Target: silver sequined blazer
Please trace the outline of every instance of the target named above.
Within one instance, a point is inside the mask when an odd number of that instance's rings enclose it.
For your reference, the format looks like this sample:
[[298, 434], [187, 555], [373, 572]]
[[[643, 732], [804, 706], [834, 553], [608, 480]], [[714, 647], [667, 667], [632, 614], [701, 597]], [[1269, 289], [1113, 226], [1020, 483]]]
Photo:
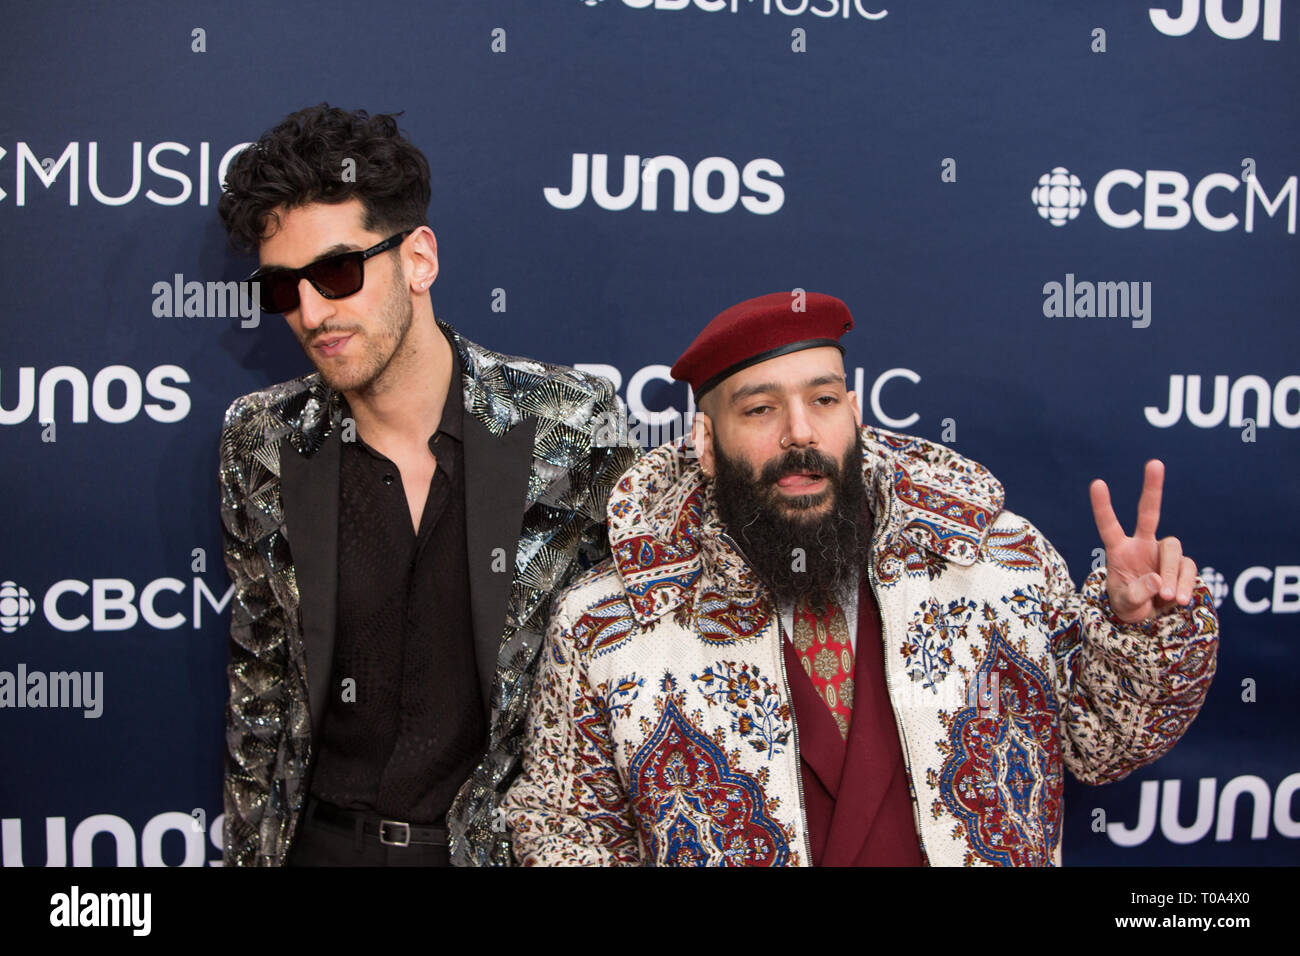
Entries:
[[[609, 381], [565, 367], [499, 354], [467, 341], [442, 322], [459, 353], [463, 378], [468, 562], [476, 660], [489, 728], [488, 747], [472, 776], [464, 782], [449, 814], [452, 860], [457, 865], [509, 864], [513, 855], [498, 803], [517, 771], [530, 686], [555, 594], [585, 568], [608, 555], [604, 508], [612, 485], [636, 457]], [[232, 602], [224, 791], [224, 862], [228, 865], [282, 865], [287, 858], [306, 799], [313, 736], [318, 735], [329, 689], [337, 594], [337, 524], [342, 412], [340, 397], [314, 373], [240, 398], [226, 411], [220, 445], [220, 483], [225, 563], [236, 588]]]

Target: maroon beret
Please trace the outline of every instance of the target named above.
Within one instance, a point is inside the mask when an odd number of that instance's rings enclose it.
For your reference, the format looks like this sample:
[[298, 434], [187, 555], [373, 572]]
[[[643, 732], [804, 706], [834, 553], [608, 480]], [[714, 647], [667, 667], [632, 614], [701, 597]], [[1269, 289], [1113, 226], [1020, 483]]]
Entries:
[[833, 346], [843, 351], [839, 338], [854, 325], [852, 317], [844, 301], [828, 294], [787, 292], [769, 294], [741, 302], [720, 313], [704, 328], [671, 368], [673, 379], [691, 383], [697, 401], [705, 393], [734, 373], [763, 361], [807, 348]]

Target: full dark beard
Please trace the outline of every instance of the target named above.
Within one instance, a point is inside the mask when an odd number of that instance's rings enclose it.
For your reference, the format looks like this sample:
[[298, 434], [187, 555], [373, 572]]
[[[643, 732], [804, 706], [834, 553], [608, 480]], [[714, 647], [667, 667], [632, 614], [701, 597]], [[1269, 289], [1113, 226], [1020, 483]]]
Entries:
[[[715, 441], [715, 498], [722, 524], [743, 550], [745, 557], [779, 603], [796, 602], [805, 597], [817, 613], [824, 613], [828, 602], [863, 571], [870, 556], [872, 525], [861, 468], [861, 436], [855, 428], [855, 441], [839, 463], [812, 448], [790, 450], [783, 456], [767, 463], [758, 476], [742, 461], [728, 457]], [[818, 495], [788, 496], [776, 489], [776, 482], [788, 474], [809, 471], [826, 476], [829, 486]], [[831, 495], [833, 507], [818, 519], [803, 513], [823, 503]]]

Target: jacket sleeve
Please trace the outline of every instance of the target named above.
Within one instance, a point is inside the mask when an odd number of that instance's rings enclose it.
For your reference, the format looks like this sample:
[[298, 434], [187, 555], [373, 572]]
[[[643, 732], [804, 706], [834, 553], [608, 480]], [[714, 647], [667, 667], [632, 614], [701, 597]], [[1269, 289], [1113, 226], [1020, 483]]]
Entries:
[[1218, 621], [1211, 595], [1198, 576], [1190, 605], [1174, 608], [1147, 621], [1128, 624], [1112, 614], [1106, 590], [1106, 568], [1094, 569], [1077, 593], [1064, 559], [1035, 528], [1043, 548], [1047, 587], [1042, 609], [1043, 623], [1050, 635], [1060, 718], [1060, 737], [1064, 764], [1080, 782], [1097, 785], [1118, 780], [1164, 755], [1182, 736], [1202, 706], [1216, 668]]
[[530, 704], [521, 772], [502, 802], [517, 860], [521, 865], [569, 865], [588, 866], [637, 865], [641, 860], [633, 817], [613, 759], [613, 747], [604, 703], [589, 685], [585, 668], [574, 645], [574, 626], [563, 599], [552, 618]]
[[[534, 634], [548, 627], [554, 596], [582, 573], [609, 556], [606, 516], [607, 499], [616, 481], [636, 458], [637, 449], [626, 444], [627, 427], [611, 382], [595, 375], [568, 370], [567, 374], [580, 376], [592, 397], [567, 419], [576, 447], [568, 487], [550, 504], [564, 512], [563, 562], [543, 572], [553, 591], [539, 607], [538, 620], [529, 620]], [[536, 662], [546, 651], [537, 649], [526, 658], [517, 681], [518, 692], [510, 696], [519, 703], [505, 711], [493, 734], [505, 743], [489, 752], [461, 789], [448, 815], [454, 865], [508, 865], [515, 860], [508, 840], [500, 838], [506, 831], [502, 796], [519, 769], [518, 755], [526, 722], [526, 704], [535, 685]]]
[[228, 866], [264, 864], [262, 828], [272, 796], [272, 775], [282, 736], [282, 694], [285, 669], [284, 614], [267, 581], [265, 565], [256, 549], [257, 534], [247, 514], [243, 467], [235, 454], [236, 406], [231, 406], [222, 435], [219, 473], [224, 563], [234, 586], [228, 660], [229, 695], [226, 712], [226, 746], [223, 800], [225, 812], [223, 862]]

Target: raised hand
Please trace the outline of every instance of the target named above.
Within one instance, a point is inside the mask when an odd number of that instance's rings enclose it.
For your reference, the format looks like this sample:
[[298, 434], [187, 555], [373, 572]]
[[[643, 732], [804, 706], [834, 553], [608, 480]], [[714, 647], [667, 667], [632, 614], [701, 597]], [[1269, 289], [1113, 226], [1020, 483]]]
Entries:
[[1159, 519], [1165, 465], [1160, 460], [1152, 459], [1146, 463], [1143, 487], [1138, 506], [1137, 524], [1132, 537], [1126, 535], [1113, 510], [1107, 485], [1102, 479], [1095, 479], [1090, 486], [1090, 496], [1096, 524], [1106, 552], [1108, 596], [1113, 613], [1126, 623], [1135, 623], [1176, 606], [1190, 603], [1197, 573], [1197, 565], [1182, 553], [1181, 543], [1175, 536], [1156, 540], [1155, 534]]

